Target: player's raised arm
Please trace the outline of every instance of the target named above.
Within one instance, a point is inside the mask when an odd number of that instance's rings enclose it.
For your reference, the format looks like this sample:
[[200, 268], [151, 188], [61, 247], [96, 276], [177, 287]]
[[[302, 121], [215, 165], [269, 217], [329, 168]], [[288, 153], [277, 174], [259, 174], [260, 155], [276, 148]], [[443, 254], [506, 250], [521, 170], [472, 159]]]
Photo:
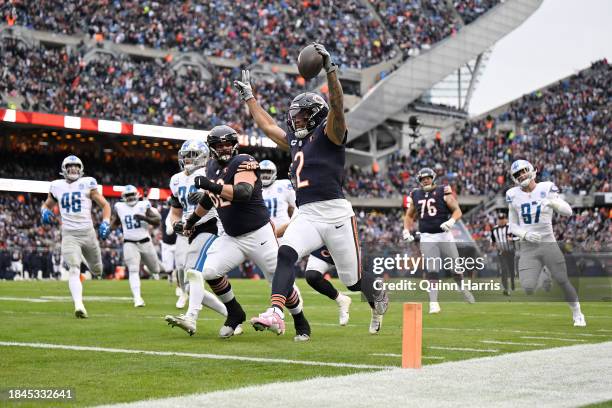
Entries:
[[541, 201], [541, 207], [550, 207], [554, 211], [563, 216], [571, 216], [573, 211], [569, 203], [568, 203], [559, 196], [559, 190], [557, 186], [553, 184], [549, 193], [547, 197]]
[[337, 74], [338, 67], [332, 61], [329, 53], [322, 44], [314, 43], [315, 50], [323, 57], [323, 67], [326, 71], [329, 93], [330, 110], [327, 117], [325, 132], [329, 139], [336, 145], [342, 145], [345, 141], [347, 129], [344, 113], [343, 98], [343, 91], [339, 80]]
[[234, 81], [234, 86], [238, 91], [242, 100], [245, 101], [251, 115], [259, 128], [263, 130], [265, 134], [277, 144], [280, 149], [287, 151], [289, 150], [285, 131], [279, 127], [275, 120], [260, 106], [254, 96], [250, 81], [250, 74], [249, 70], [242, 70], [242, 81]]

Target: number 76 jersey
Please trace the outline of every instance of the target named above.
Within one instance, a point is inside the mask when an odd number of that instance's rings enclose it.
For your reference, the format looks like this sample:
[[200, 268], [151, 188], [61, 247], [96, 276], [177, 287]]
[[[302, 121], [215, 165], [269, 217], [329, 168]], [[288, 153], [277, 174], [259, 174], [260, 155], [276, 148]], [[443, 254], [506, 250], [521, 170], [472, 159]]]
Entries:
[[541, 202], [545, 199], [553, 199], [558, 198], [559, 189], [554, 182], [538, 182], [532, 192], [525, 192], [519, 186], [509, 189], [506, 193], [506, 200], [509, 206], [509, 211], [515, 211], [518, 217], [519, 222], [519, 226], [527, 231], [536, 232], [542, 235], [543, 241], [551, 242], [555, 240], [552, 224], [553, 210], [549, 207], [543, 207]]
[[91, 210], [92, 206], [91, 191], [97, 189], [98, 185], [95, 179], [91, 177], [82, 177], [70, 183], [63, 179], [55, 180], [51, 182], [49, 192], [58, 203], [62, 220], [62, 229], [67, 231], [80, 230], [85, 230], [93, 228]]

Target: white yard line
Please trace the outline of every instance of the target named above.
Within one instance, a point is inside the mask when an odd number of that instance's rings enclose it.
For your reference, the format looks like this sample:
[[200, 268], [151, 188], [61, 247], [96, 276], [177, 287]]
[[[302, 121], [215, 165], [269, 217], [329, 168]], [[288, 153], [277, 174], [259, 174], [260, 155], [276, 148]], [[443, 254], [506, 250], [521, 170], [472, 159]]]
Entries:
[[[392, 357], [402, 357], [402, 355], [401, 354], [387, 353], [372, 353], [369, 355], [373, 356]], [[441, 360], [445, 359], [445, 357], [439, 356], [422, 356], [423, 359], [430, 359]]]
[[520, 338], [525, 339], [531, 339], [552, 340], [556, 341], [577, 342], [584, 342], [587, 340], [581, 339], [574, 339], [564, 338], [550, 337], [530, 336], [520, 336]]
[[534, 346], [545, 346], [545, 344], [541, 343], [534, 343], [514, 342], [507, 341], [487, 340], [481, 340], [480, 343], [491, 344], [512, 345]]
[[0, 297], [0, 301], [19, 301], [23, 302], [40, 303], [50, 302], [50, 300], [47, 300], [38, 298], [18, 297]]
[[497, 349], [483, 349], [469, 348], [455, 347], [433, 346], [429, 346], [426, 348], [431, 349], [437, 350], [458, 351], [478, 352], [487, 353], [496, 353], [500, 351]]
[[[518, 406], [557, 407], [573, 407], [612, 400], [612, 377], [604, 374], [612, 371], [612, 342], [608, 342], [506, 354], [490, 357], [428, 365], [419, 370], [406, 370], [398, 369], [369, 373], [362, 373], [331, 378], [327, 377], [291, 382], [281, 382], [208, 393], [114, 405], [108, 406], [115, 408], [158, 408], [183, 406], [204, 407], [245, 408], [265, 399], [265, 406], [273, 408], [325, 406], [339, 408], [368, 408], [374, 406], [403, 407], [407, 406], [445, 408], [461, 406], [485, 406], [489, 408], [514, 408]], [[443, 393], [440, 389], [440, 378], [469, 379], [469, 386], [463, 381], [445, 381]]]
[[356, 364], [333, 362], [324, 362], [305, 360], [280, 359], [230, 355], [193, 353], [141, 350], [97, 347], [39, 343], [10, 342], [0, 341], [0, 346], [33, 348], [44, 349], [53, 349], [115, 353], [124, 354], [138, 354], [160, 356], [174, 356], [206, 359], [223, 360], [246, 361], [276, 364], [290, 364], [316, 366], [321, 366], [362, 369], [388, 369], [397, 368], [397, 366], [384, 366], [361, 364]]

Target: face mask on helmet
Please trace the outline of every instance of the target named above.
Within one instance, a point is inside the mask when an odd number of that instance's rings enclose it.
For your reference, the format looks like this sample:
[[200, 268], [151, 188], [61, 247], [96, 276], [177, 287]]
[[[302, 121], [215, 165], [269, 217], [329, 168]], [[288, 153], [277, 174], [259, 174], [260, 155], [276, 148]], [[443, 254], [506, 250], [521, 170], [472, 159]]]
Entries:
[[435, 174], [433, 170], [429, 169], [422, 169], [417, 175], [417, 180], [421, 187], [425, 191], [431, 191], [434, 187]]
[[65, 179], [71, 182], [76, 180], [83, 176], [84, 170], [82, 163], [76, 156], [68, 156], [63, 162], [61, 168], [61, 175], [63, 175]]
[[263, 160], [260, 164], [260, 178], [263, 186], [266, 187], [272, 184], [276, 180], [277, 176], [277, 170], [275, 165], [272, 161], [268, 160]]
[[301, 139], [309, 135], [326, 117], [329, 109], [325, 101], [320, 95], [312, 93], [299, 94], [292, 102], [289, 111], [287, 122], [289, 129], [293, 131], [296, 138]]
[[217, 143], [210, 147], [212, 154], [218, 161], [223, 162], [228, 162], [235, 154], [236, 156], [238, 145], [230, 142], [221, 142]]
[[238, 154], [238, 136], [235, 130], [229, 126], [225, 125], [220, 125], [214, 127], [209, 133], [207, 141], [213, 158], [222, 163], [226, 163], [234, 156]]
[[139, 196], [137, 192], [130, 192], [126, 194], [122, 194], [122, 200], [127, 204], [131, 206], [134, 206], [139, 200]]
[[318, 108], [314, 107], [315, 108], [298, 108], [290, 109], [289, 115], [296, 137], [300, 139], [306, 137], [310, 132], [316, 128], [316, 123], [314, 119], [315, 116], [318, 112]]
[[524, 161], [525, 162], [517, 162], [513, 163], [512, 168], [513, 172], [511, 173], [511, 177], [514, 182], [521, 187], [524, 188], [528, 187], [531, 181], [535, 180], [536, 172], [532, 165], [528, 162]]
[[204, 142], [195, 142], [191, 141], [184, 144], [178, 154], [179, 167], [188, 174], [192, 173], [196, 170], [205, 166], [206, 166], [209, 155], [209, 151], [208, 148]]

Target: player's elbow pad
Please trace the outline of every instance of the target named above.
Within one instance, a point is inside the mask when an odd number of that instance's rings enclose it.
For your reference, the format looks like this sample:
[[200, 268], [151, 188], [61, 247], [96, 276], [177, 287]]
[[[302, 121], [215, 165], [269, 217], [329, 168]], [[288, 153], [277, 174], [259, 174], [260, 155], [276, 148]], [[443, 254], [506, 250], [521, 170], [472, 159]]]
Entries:
[[245, 182], [241, 182], [233, 186], [233, 197], [232, 201], [241, 202], [247, 201], [250, 199], [254, 189], [253, 185]]
[[214, 205], [209, 195], [210, 194], [204, 194], [202, 198], [199, 200], [198, 204], [204, 208], [205, 210], [209, 211], [213, 206]]

